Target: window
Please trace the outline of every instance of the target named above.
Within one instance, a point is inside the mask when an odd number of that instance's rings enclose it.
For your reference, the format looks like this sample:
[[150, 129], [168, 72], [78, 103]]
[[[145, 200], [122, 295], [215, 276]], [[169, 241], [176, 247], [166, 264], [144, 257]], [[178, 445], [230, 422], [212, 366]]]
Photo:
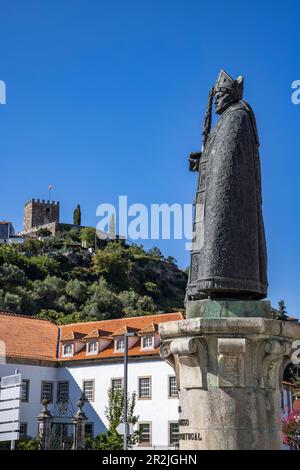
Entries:
[[138, 379], [138, 398], [143, 399], [151, 398], [151, 378], [149, 377], [142, 377]]
[[89, 437], [93, 437], [94, 435], [94, 428], [93, 430], [94, 426], [93, 423], [85, 423], [85, 438]]
[[29, 400], [29, 380], [25, 379], [22, 380], [21, 391], [21, 401], [24, 402], [28, 402]]
[[142, 349], [153, 349], [154, 347], [154, 337], [152, 336], [145, 336], [143, 337], [142, 338]]
[[27, 423], [23, 423], [25, 422], [21, 423], [20, 424], [20, 438], [23, 438], [27, 436]]
[[115, 379], [111, 379], [111, 387], [113, 391], [114, 392], [119, 391], [123, 389], [123, 379], [121, 378], [113, 378]]
[[168, 397], [171, 398], [178, 397], [178, 393], [176, 381], [176, 376], [169, 376], [168, 394]]
[[139, 429], [140, 434], [139, 441], [139, 445], [144, 446], [151, 446], [151, 440], [152, 442], [151, 433], [151, 423], [147, 422], [149, 423], [139, 423], [138, 427]]
[[83, 390], [84, 400], [89, 401], [93, 401], [94, 399], [94, 380], [87, 380], [83, 381]]
[[69, 399], [69, 382], [65, 381], [67, 382], [58, 382], [57, 395], [57, 402], [67, 402]]
[[115, 351], [122, 352], [124, 352], [124, 340], [123, 338], [119, 338], [115, 340]]
[[73, 344], [69, 343], [68, 344], [64, 344], [63, 347], [63, 356], [72, 356], [73, 354]]
[[87, 353], [90, 354], [96, 354], [98, 351], [98, 345], [97, 341], [91, 341], [87, 343]]
[[169, 422], [169, 445], [172, 446], [177, 446], [179, 443], [179, 426], [178, 422]]
[[43, 381], [41, 385], [41, 402], [43, 399], [47, 399], [49, 403], [52, 403], [53, 401], [53, 384], [54, 383], [50, 382]]

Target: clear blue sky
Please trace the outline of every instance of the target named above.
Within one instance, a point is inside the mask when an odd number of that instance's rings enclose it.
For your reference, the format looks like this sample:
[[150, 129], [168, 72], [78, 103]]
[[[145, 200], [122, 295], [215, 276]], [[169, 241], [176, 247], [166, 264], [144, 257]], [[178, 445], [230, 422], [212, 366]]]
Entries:
[[[7, 104], [0, 107], [0, 137], [1, 177], [0, 219], [10, 219], [18, 230], [22, 227], [23, 203], [31, 197], [48, 198], [48, 183], [54, 184], [53, 199], [60, 200], [62, 220], [70, 223], [74, 206], [81, 203], [84, 224], [96, 225], [95, 207], [102, 202], [116, 203], [118, 195], [128, 195], [129, 203], [188, 203], [193, 201], [196, 185], [196, 175], [188, 172], [187, 159], [189, 152], [199, 150], [202, 124], [209, 87], [213, 84], [221, 66], [234, 76], [245, 75], [245, 99], [250, 102], [256, 113], [260, 135], [265, 222], [268, 242], [270, 298], [274, 304], [284, 297], [290, 314], [300, 314], [300, 258], [299, 241], [300, 219], [300, 146], [299, 131], [300, 107], [291, 104], [291, 82], [300, 78], [299, 51], [299, 1], [260, 1], [138, 0], [0, 0], [1, 23], [0, 36], [1, 51], [0, 78], [7, 83]], [[188, 266], [189, 257], [184, 248], [184, 241], [165, 241], [145, 244], [147, 248], [156, 243], [166, 255], [173, 255], [182, 267]]]

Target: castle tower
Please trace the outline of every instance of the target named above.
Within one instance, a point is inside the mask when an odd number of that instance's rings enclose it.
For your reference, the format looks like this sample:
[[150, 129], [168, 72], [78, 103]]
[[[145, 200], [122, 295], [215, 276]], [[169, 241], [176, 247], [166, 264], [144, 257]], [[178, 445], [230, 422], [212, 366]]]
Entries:
[[36, 227], [55, 222], [59, 223], [59, 202], [52, 201], [36, 199], [32, 199], [26, 203], [24, 209], [24, 231], [28, 231], [35, 227]]

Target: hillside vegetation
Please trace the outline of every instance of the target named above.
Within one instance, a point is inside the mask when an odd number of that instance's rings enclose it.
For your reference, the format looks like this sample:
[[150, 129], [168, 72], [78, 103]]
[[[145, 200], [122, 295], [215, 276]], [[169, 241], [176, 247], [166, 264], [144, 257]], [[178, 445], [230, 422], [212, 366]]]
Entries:
[[42, 240], [28, 240], [21, 244], [0, 246], [0, 310], [48, 318], [60, 324], [74, 322], [106, 319], [127, 316], [151, 314], [160, 311], [170, 311], [183, 307], [183, 302], [187, 277], [185, 273], [178, 269], [173, 258], [164, 259], [157, 247], [147, 252], [140, 245], [128, 245], [118, 241], [105, 242], [97, 240], [97, 251], [93, 253], [80, 247], [80, 241], [85, 240], [88, 247], [93, 245], [95, 237], [92, 229], [73, 230], [54, 238], [46, 238]]

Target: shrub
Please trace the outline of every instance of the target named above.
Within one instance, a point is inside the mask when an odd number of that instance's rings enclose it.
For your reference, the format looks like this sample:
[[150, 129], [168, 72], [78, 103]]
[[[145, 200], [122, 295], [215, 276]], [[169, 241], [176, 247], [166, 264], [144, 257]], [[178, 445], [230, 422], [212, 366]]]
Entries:
[[291, 450], [300, 450], [300, 410], [292, 410], [289, 414], [283, 421], [283, 434], [284, 438], [283, 442], [289, 446]]

